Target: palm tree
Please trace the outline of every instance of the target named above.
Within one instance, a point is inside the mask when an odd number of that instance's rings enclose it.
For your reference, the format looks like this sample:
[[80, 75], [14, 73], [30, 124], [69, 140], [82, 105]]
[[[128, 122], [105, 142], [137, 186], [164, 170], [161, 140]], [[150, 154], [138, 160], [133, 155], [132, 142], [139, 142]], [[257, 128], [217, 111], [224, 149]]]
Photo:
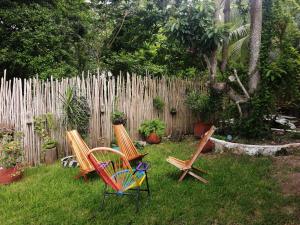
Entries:
[[249, 0], [250, 8], [250, 16], [251, 20], [250, 29], [250, 43], [249, 48], [250, 46], [249, 62], [248, 71], [249, 81], [248, 85], [249, 93], [252, 94], [257, 90], [259, 82], [260, 82], [260, 74], [258, 69], [259, 57], [261, 42], [262, 20], [262, 0]]

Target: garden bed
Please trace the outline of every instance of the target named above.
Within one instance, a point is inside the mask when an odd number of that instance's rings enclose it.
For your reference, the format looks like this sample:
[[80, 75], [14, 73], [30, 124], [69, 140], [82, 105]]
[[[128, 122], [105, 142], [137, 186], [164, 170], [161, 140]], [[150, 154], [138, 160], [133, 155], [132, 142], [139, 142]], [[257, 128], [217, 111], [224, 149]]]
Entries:
[[[260, 154], [265, 155], [286, 154], [290, 151], [294, 151], [295, 149], [300, 148], [300, 132], [296, 131], [287, 131], [276, 129], [272, 131], [272, 133], [268, 138], [256, 139], [249, 139], [236, 137], [232, 138], [230, 135], [226, 137], [223, 135], [216, 135], [211, 139], [215, 145], [215, 149], [217, 152], [230, 151], [234, 153], [240, 153], [238, 154], [244, 153], [250, 155], [258, 155]], [[230, 141], [227, 139], [232, 139]]]
[[234, 153], [242, 154], [244, 153], [250, 155], [273, 155], [282, 153], [283, 154], [287, 154], [287, 152], [292, 151], [296, 149], [300, 149], [300, 142], [286, 144], [272, 145], [268, 145], [264, 144], [260, 145], [256, 145], [237, 143], [222, 140], [215, 138], [211, 138], [215, 145], [215, 151], [218, 152], [230, 151]]

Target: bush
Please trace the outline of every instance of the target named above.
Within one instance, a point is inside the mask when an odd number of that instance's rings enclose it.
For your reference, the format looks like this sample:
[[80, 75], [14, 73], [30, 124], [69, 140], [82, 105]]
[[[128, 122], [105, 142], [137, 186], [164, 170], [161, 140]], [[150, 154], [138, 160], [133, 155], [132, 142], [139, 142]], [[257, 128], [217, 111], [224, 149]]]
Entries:
[[84, 136], [86, 136], [89, 127], [90, 111], [86, 98], [83, 96], [78, 96], [73, 88], [67, 88], [66, 92], [64, 97], [62, 97], [63, 107], [63, 113], [64, 113], [63, 117], [64, 123], [68, 130], [69, 129], [77, 129], [80, 134]]
[[155, 120], [150, 120], [144, 121], [141, 125], [139, 129], [140, 134], [144, 136], [144, 137], [148, 137], [151, 133], [155, 133], [156, 134], [160, 137], [162, 137], [164, 135], [165, 131], [165, 125], [162, 121], [158, 119], [153, 119]]
[[3, 135], [0, 145], [0, 165], [9, 168], [16, 166], [22, 162], [23, 153], [23, 149], [21, 141], [22, 136], [23, 138], [23, 133], [19, 132], [15, 132], [14, 136], [10, 135]]
[[211, 119], [210, 106], [210, 97], [208, 93], [203, 93], [195, 91], [193, 91], [187, 94], [186, 103], [191, 110], [194, 114], [195, 116], [200, 117], [200, 119], [207, 122]]

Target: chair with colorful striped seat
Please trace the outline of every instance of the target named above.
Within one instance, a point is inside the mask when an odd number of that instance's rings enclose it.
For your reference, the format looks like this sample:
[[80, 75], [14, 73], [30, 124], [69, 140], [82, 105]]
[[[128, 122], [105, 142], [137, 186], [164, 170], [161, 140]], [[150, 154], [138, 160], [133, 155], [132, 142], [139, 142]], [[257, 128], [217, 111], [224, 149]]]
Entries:
[[[136, 197], [136, 210], [139, 211], [140, 191], [147, 191], [150, 196], [150, 191], [148, 182], [147, 171], [148, 168], [144, 166], [146, 164], [142, 163], [135, 169], [132, 169], [126, 157], [123, 153], [113, 149], [105, 147], [100, 147], [92, 149], [88, 153], [88, 158], [98, 174], [101, 177], [105, 184], [103, 200], [103, 205], [106, 196], [115, 194], [120, 196], [125, 195], [132, 195]], [[142, 189], [141, 187], [145, 180], [146, 184], [146, 189]], [[108, 187], [114, 191], [112, 192], [107, 192]], [[128, 192], [133, 191], [135, 192]]]

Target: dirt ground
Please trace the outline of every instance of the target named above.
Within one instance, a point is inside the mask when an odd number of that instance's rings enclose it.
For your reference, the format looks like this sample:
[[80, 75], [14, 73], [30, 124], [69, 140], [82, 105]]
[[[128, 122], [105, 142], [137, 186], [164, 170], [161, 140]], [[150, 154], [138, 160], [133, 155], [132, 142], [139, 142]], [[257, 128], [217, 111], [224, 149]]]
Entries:
[[282, 190], [283, 194], [288, 195], [295, 195], [300, 196], [300, 149], [295, 149], [292, 154], [293, 155], [284, 156], [280, 156], [274, 157], [275, 171], [275, 176], [278, 180]]

